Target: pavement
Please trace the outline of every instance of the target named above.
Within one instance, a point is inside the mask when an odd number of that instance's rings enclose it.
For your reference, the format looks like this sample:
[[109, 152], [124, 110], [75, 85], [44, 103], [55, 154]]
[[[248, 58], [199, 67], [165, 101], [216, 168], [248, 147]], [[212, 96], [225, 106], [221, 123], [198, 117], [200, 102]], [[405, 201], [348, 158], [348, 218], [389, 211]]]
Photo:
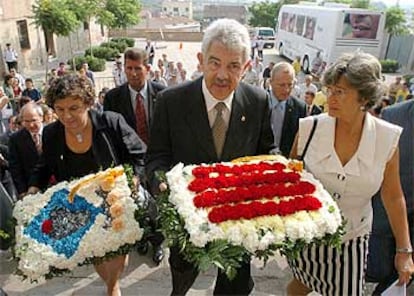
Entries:
[[[0, 284], [9, 296], [17, 295], [44, 296], [52, 295], [61, 296], [77, 295], [100, 296], [105, 295], [105, 289], [103, 283], [95, 272], [92, 266], [86, 266], [77, 268], [71, 273], [64, 276], [41, 282], [35, 284], [31, 284], [12, 274], [16, 267], [16, 263], [10, 259], [10, 252], [0, 254]], [[122, 296], [137, 295], [153, 296], [160, 295], [169, 295], [171, 291], [171, 278], [168, 263], [166, 259], [158, 266], [153, 265], [150, 258], [138, 255], [136, 252], [131, 252], [128, 266], [122, 275], [121, 284]], [[285, 286], [291, 278], [290, 272], [287, 267], [284, 271], [274, 259], [263, 269], [263, 264], [258, 261], [254, 261], [252, 265], [252, 273], [255, 283], [255, 287], [251, 295], [263, 296], [270, 295], [284, 295]], [[212, 295], [216, 273], [216, 269], [212, 268], [206, 272], [201, 273], [187, 295], [192, 296]]]

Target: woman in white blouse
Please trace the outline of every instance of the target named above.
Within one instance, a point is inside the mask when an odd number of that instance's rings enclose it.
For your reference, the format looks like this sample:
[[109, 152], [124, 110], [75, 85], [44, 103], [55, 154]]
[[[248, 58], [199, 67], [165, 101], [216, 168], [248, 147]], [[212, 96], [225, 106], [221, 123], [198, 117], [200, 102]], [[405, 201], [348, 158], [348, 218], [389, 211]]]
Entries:
[[[395, 267], [399, 273], [399, 283], [408, 283], [414, 270], [412, 258], [412, 247], [409, 236], [405, 201], [399, 180], [399, 157], [398, 144], [401, 128], [371, 116], [367, 111], [384, 94], [384, 87], [381, 78], [381, 67], [377, 59], [371, 55], [363, 53], [342, 55], [324, 74], [323, 82], [327, 87], [329, 113], [316, 116], [318, 122], [304, 159], [306, 169], [322, 182], [324, 186], [336, 200], [347, 222], [346, 231], [339, 249], [326, 246], [311, 246], [305, 249], [296, 260], [288, 260], [294, 276], [287, 289], [288, 295], [305, 295], [312, 291], [325, 295], [363, 295], [365, 265], [368, 247], [368, 239], [372, 221], [371, 197], [381, 188], [382, 199], [386, 208], [396, 241]], [[292, 159], [302, 155], [313, 125], [314, 117], [308, 117], [300, 120], [298, 135], [291, 152]]]

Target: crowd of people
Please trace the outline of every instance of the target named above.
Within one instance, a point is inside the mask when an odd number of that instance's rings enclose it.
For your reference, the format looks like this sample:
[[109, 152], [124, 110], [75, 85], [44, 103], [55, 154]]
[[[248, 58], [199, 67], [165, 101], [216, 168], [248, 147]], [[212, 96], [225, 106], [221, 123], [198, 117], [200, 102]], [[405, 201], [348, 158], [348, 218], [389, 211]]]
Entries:
[[[340, 250], [324, 246], [311, 246], [289, 262], [294, 278], [287, 288], [288, 295], [305, 295], [312, 291], [327, 295], [363, 295], [365, 278], [380, 283], [375, 293], [381, 293], [391, 282], [408, 283], [414, 270], [413, 258], [413, 194], [412, 185], [414, 148], [410, 139], [414, 125], [414, 107], [409, 85], [399, 77], [388, 88], [384, 85], [378, 60], [369, 54], [357, 53], [344, 55], [326, 69], [320, 80], [305, 74], [303, 83], [298, 83], [301, 72], [297, 65], [286, 62], [271, 62], [264, 67], [261, 54], [251, 56], [252, 46], [247, 29], [234, 20], [222, 19], [212, 23], [204, 33], [196, 70], [189, 77], [182, 61], [170, 61], [165, 53], [159, 61], [154, 61], [154, 48], [150, 42], [143, 48], [129, 48], [115, 60], [113, 72], [114, 88], [104, 88], [95, 97], [95, 77], [85, 63], [78, 73], [69, 73], [63, 63], [54, 71], [42, 96], [29, 77], [25, 79], [12, 66], [5, 78], [4, 88], [0, 90], [0, 106], [2, 116], [1, 145], [7, 147], [1, 172], [12, 196], [23, 198], [57, 182], [83, 176], [114, 164], [133, 163], [136, 179], [154, 195], [167, 189], [167, 185], [156, 178], [156, 171], [166, 171], [178, 162], [194, 164], [228, 161], [241, 156], [267, 154], [281, 154], [287, 157], [304, 159], [305, 168], [316, 176], [336, 200], [347, 222]], [[177, 247], [171, 246], [169, 264], [172, 276], [172, 295], [185, 295], [199, 274], [197, 268], [183, 257]], [[249, 295], [255, 285], [250, 272], [250, 258], [240, 264], [235, 279], [229, 280], [223, 271], [219, 269], [214, 290], [214, 295]], [[121, 295], [119, 279], [126, 262], [126, 256], [119, 256], [94, 267], [106, 284], [108, 295]], [[154, 234], [149, 241], [138, 246], [138, 252], [146, 253], [151, 244], [153, 262], [158, 263], [163, 259], [162, 236], [154, 227]], [[387, 270], [379, 275], [374, 274], [385, 253], [372, 251], [368, 244], [379, 245], [385, 240], [390, 241], [386, 261]], [[236, 121], [231, 115], [237, 111], [249, 121]], [[383, 112], [385, 120], [404, 126], [404, 130], [379, 118]], [[402, 109], [407, 110], [406, 119], [396, 116]], [[372, 219], [377, 232], [370, 239]], [[372, 198], [376, 193], [383, 198], [374, 198], [374, 215], [371, 204]], [[306, 142], [311, 142], [305, 156], [303, 151]], [[385, 220], [390, 222], [387, 226], [375, 222]], [[382, 230], [388, 228], [385, 239]], [[309, 133], [313, 124], [316, 132]], [[395, 107], [383, 108], [394, 103]]]

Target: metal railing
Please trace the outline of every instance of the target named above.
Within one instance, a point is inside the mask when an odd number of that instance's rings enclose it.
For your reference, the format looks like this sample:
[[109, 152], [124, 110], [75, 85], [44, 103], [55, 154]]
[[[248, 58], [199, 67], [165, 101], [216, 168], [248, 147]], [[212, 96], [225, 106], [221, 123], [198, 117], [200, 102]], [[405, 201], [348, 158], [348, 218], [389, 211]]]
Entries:
[[115, 87], [114, 79], [112, 76], [98, 77], [95, 76], [95, 87], [96, 93], [98, 96], [98, 94], [104, 87], [111, 89]]

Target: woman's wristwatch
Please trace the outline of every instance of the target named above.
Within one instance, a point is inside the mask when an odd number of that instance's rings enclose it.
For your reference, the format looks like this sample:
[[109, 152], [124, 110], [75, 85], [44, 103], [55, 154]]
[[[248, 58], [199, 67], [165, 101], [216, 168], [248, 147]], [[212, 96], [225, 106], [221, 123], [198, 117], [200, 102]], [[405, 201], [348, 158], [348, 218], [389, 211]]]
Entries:
[[413, 248], [411, 247], [408, 247], [404, 248], [396, 248], [396, 253], [400, 253], [411, 254], [413, 253]]

